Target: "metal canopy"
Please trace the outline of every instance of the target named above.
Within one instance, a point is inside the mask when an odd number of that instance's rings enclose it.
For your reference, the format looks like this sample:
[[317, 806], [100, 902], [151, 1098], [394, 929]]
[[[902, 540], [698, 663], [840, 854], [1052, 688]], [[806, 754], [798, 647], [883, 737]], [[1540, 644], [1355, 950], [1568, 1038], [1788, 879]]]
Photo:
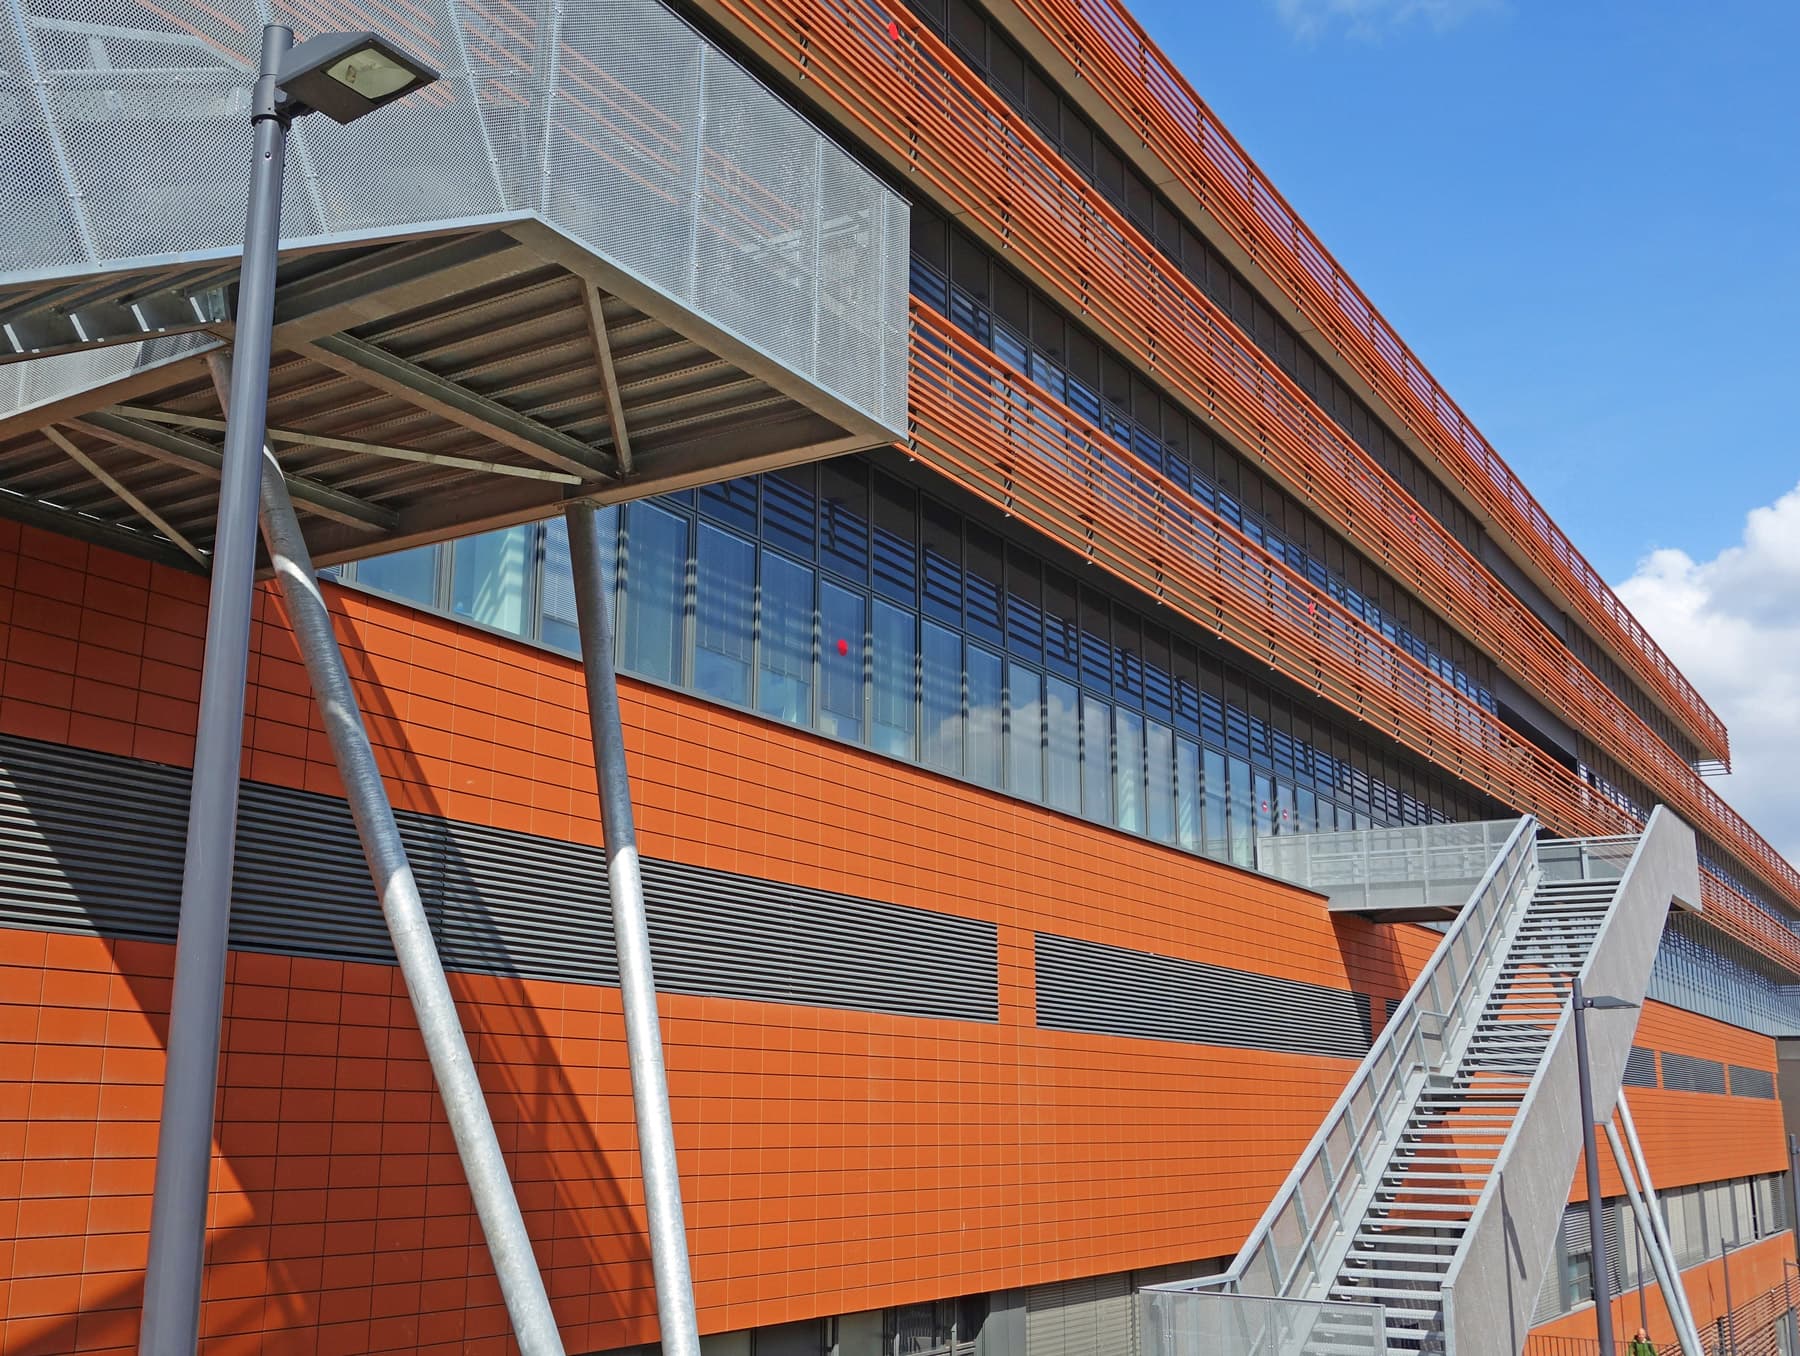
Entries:
[[[895, 435], [881, 424], [609, 265], [539, 220], [524, 219], [286, 252], [280, 269], [268, 435], [320, 563], [331, 563], [551, 515], [573, 498], [612, 502], [889, 443]], [[187, 566], [210, 548], [224, 418], [210, 366], [228, 351], [236, 259], [0, 287], [0, 326], [43, 344], [28, 365], [109, 364], [71, 390], [56, 393], [0, 419], [0, 514]], [[171, 323], [157, 339], [123, 327], [140, 316]], [[121, 341], [130, 346], [95, 358], [93, 351]]]
[[[435, 85], [342, 128], [318, 118], [295, 125], [282, 221], [269, 428], [316, 558], [323, 564], [548, 515], [572, 500], [614, 501], [894, 442], [905, 435], [907, 206], [859, 163], [656, 0], [607, 0], [587, 9], [526, 0], [496, 13], [466, 0], [427, 0], [404, 13], [352, 0], [339, 17], [423, 51], [445, 74]], [[7, 1], [0, 23], [0, 451], [0, 513], [182, 564], [205, 559], [214, 515], [222, 420], [212, 368], [229, 352], [249, 159], [247, 98], [259, 12], [248, 0]]]

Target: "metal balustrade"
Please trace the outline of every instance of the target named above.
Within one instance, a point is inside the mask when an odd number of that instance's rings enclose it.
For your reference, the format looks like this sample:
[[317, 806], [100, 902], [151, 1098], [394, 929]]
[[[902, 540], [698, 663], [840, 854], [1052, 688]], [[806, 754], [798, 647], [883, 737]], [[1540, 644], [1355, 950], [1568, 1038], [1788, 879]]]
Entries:
[[[1800, 875], [1477, 561], [1444, 532], [1184, 278], [1174, 273], [1128, 221], [1086, 185], [1061, 172], [1057, 155], [930, 32], [900, 32], [864, 0], [716, 0], [749, 37], [804, 70], [813, 92], [861, 127], [890, 158], [935, 186], [1009, 252], [1082, 302], [1086, 320], [1141, 357], [1349, 537], [1586, 729], [1672, 804], [1742, 855], [1787, 900], [1800, 909]], [[1609, 831], [1603, 821], [1568, 824], [1572, 832]]]
[[1249, 1297], [1169, 1285], [1145, 1287], [1138, 1295], [1140, 1356], [1384, 1356], [1388, 1350], [1381, 1306]]
[[1518, 821], [1504, 820], [1377, 828], [1345, 832], [1265, 836], [1256, 839], [1256, 866], [1261, 871], [1326, 896], [1333, 911], [1416, 917], [1446, 917], [1464, 905]]
[[1724, 724], [1339, 265], [1188, 83], [1116, 0], [1010, 0], [1013, 5], [1199, 201], [1332, 346], [1395, 412], [1535, 566], [1546, 574], [1705, 751], [1729, 765], [1729, 743]]
[[1518, 821], [1426, 965], [1321, 1124], [1287, 1180], [1268, 1206], [1230, 1270], [1210, 1283], [1243, 1294], [1308, 1299], [1336, 1274], [1352, 1233], [1362, 1217], [1407, 1112], [1430, 1075], [1454, 1063], [1485, 999], [1491, 970], [1508, 943], [1520, 904], [1538, 883], [1533, 849], [1538, 823], [1529, 816]]
[[[1159, 474], [1146, 468], [1103, 432], [1006, 367], [928, 307], [913, 303], [913, 452], [1004, 512], [1020, 518], [1140, 590], [1496, 799], [1532, 811], [1560, 834], [1606, 836], [1633, 833], [1640, 827], [1628, 813], [1468, 699], [1317, 586]], [[1703, 901], [1714, 924], [1790, 967], [1800, 968], [1800, 937], [1708, 873]]]

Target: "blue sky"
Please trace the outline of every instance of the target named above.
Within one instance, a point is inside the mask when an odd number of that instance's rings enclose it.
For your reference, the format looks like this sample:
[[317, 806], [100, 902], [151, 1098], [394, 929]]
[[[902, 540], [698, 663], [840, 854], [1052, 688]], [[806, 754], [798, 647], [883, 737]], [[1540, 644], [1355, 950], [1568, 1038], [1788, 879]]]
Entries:
[[1132, 9], [1361, 285], [1608, 579], [1622, 581], [1652, 547], [1674, 547], [1704, 559], [1738, 539], [1748, 509], [1770, 503], [1800, 480], [1800, 432], [1787, 407], [1800, 392], [1800, 123], [1791, 62], [1800, 45], [1800, 5], [1658, 0], [1136, 0]]
[[1735, 773], [1713, 784], [1792, 860], [1800, 860], [1800, 591], [1800, 175], [1800, 107], [1791, 63], [1800, 46], [1800, 4], [1772, 0], [1131, 0], [1135, 13], [1343, 264], [1729, 724]]

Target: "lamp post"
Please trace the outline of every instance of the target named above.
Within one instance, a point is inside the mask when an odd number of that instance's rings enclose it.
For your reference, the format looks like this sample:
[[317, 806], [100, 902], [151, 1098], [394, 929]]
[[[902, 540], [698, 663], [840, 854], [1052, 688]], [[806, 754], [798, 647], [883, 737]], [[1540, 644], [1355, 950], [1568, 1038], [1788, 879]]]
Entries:
[[1571, 999], [1582, 1122], [1592, 1276], [1597, 1336], [1602, 1356], [1614, 1356], [1616, 1349], [1611, 1308], [1612, 1288], [1606, 1259], [1595, 1120], [1586, 1025], [1586, 1010], [1620, 1010], [1636, 1008], [1640, 1005], [1610, 996], [1586, 997], [1578, 975], [1572, 982]]
[[291, 29], [265, 26], [251, 113], [254, 143], [234, 342], [235, 353], [223, 453], [192, 779], [139, 1350], [142, 1356], [187, 1356], [197, 1344], [231, 889], [259, 500], [287, 132], [294, 118], [316, 110], [344, 124], [435, 80], [437, 73], [373, 32], [318, 36], [295, 48]]

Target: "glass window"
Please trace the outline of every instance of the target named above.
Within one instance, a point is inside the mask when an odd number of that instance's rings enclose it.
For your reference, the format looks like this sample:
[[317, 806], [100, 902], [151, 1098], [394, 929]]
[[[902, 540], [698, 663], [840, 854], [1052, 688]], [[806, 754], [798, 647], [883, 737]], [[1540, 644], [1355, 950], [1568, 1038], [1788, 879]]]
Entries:
[[458, 540], [452, 547], [452, 612], [478, 623], [517, 635], [525, 635], [529, 584], [535, 550], [535, 526], [527, 524]]
[[1111, 711], [1107, 703], [1083, 692], [1081, 700], [1082, 768], [1082, 811], [1087, 817], [1106, 823], [1112, 822]]
[[1300, 831], [1295, 799], [1295, 788], [1284, 781], [1278, 781], [1276, 787], [1276, 814], [1274, 820], [1274, 829], [1276, 833], [1292, 834]]
[[1182, 847], [1195, 852], [1203, 851], [1204, 843], [1202, 820], [1201, 749], [1194, 741], [1178, 737], [1176, 743], [1176, 817], [1177, 839]]
[[923, 760], [927, 765], [960, 775], [963, 767], [962, 638], [954, 631], [930, 621], [924, 621], [922, 642], [922, 738]]
[[1173, 732], [1165, 725], [1153, 721], [1148, 723], [1146, 741], [1146, 830], [1151, 837], [1163, 842], [1175, 842], [1175, 800]]
[[701, 487], [699, 494], [700, 511], [706, 515], [748, 533], [754, 533], [758, 498], [758, 477], [742, 477], [734, 480], [714, 483]]
[[1072, 813], [1079, 813], [1081, 806], [1081, 771], [1078, 691], [1074, 684], [1056, 677], [1047, 677], [1046, 684], [1047, 801], [1054, 807]]
[[1080, 642], [1081, 678], [1084, 685], [1101, 692], [1110, 692], [1112, 661], [1110, 626], [1110, 609], [1105, 599], [1097, 593], [1084, 588], [1081, 593], [1080, 618]]
[[880, 598], [874, 602], [872, 639], [873, 697], [873, 747], [879, 752], [913, 762], [917, 756], [914, 742], [915, 690], [917, 660], [916, 617]]
[[400, 599], [428, 606], [437, 605], [437, 572], [440, 547], [426, 546], [361, 560], [356, 565], [355, 582], [360, 586], [376, 590]]
[[624, 604], [620, 618], [619, 660], [623, 668], [651, 679], [674, 684], [684, 679], [683, 651], [688, 526], [685, 519], [642, 501], [630, 504], [627, 519], [627, 547], [624, 572]]
[[1318, 828], [1317, 815], [1318, 807], [1315, 793], [1303, 787], [1296, 790], [1296, 831], [1304, 833], [1314, 832]]
[[1038, 563], [1030, 554], [1018, 548], [1007, 548], [1007, 596], [1006, 615], [1007, 647], [1012, 652], [1035, 660], [1041, 657], [1043, 645], [1042, 587]]
[[1144, 799], [1144, 722], [1140, 714], [1120, 708], [1116, 713], [1115, 736], [1115, 813], [1118, 826], [1131, 832], [1144, 833], [1146, 826]]
[[813, 653], [813, 571], [773, 551], [761, 552], [759, 679], [757, 710], [791, 724], [811, 724]]
[[873, 547], [873, 583], [877, 591], [910, 606], [916, 603], [917, 581], [917, 495], [910, 487], [877, 472], [872, 479], [874, 524]]
[[823, 564], [861, 584], [868, 579], [870, 550], [869, 494], [868, 474], [865, 463], [855, 458], [840, 458], [819, 465], [822, 526], [821, 558]]
[[[566, 520], [558, 517], [547, 520], [544, 525], [542, 577], [539, 586], [539, 636], [544, 644], [566, 652], [578, 653], [580, 648], [578, 620], [574, 601], [572, 571]], [[618, 509], [614, 508], [600, 512], [602, 562], [609, 586], [616, 571], [616, 525]], [[605, 589], [609, 607], [613, 601], [611, 587]]]
[[1233, 756], [1229, 761], [1230, 839], [1230, 858], [1233, 863], [1246, 867], [1252, 866], [1254, 858], [1255, 800], [1248, 761]]
[[817, 511], [814, 467], [809, 465], [784, 469], [763, 475], [763, 540], [808, 560], [814, 556]]
[[1002, 544], [999, 538], [970, 524], [966, 535], [967, 567], [965, 576], [966, 628], [970, 634], [994, 644], [1001, 643]]
[[1008, 787], [1015, 794], [1034, 801], [1043, 800], [1042, 724], [1043, 720], [1043, 678], [1035, 670], [1010, 660], [1007, 667], [1009, 707], [1007, 770]]
[[819, 728], [822, 732], [859, 743], [863, 741], [864, 701], [864, 653], [865, 597], [822, 579], [820, 587], [820, 625], [821, 631]]
[[968, 712], [966, 726], [967, 748], [966, 772], [970, 778], [984, 785], [1001, 786], [1003, 715], [1002, 659], [996, 654], [972, 643], [966, 646]]
[[696, 637], [694, 682], [698, 691], [715, 698], [745, 706], [750, 704], [753, 649], [756, 551], [751, 542], [702, 521], [698, 526], [696, 570]]
[[962, 549], [960, 516], [926, 498], [923, 502], [924, 610], [926, 615], [959, 627], [962, 620]]
[[1228, 859], [1228, 789], [1225, 754], [1210, 748], [1204, 750], [1204, 811], [1205, 853], [1221, 859]]
[[1052, 569], [1046, 568], [1044, 574], [1044, 646], [1046, 663], [1051, 672], [1069, 678], [1077, 677], [1079, 625], [1077, 611], [1077, 593], [1074, 581]]
[[1269, 774], [1257, 772], [1254, 779], [1255, 817], [1255, 831], [1258, 837], [1271, 836], [1275, 831], [1276, 804], [1273, 779]]

